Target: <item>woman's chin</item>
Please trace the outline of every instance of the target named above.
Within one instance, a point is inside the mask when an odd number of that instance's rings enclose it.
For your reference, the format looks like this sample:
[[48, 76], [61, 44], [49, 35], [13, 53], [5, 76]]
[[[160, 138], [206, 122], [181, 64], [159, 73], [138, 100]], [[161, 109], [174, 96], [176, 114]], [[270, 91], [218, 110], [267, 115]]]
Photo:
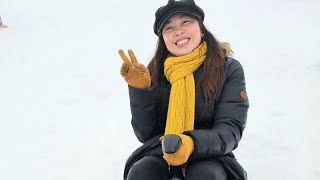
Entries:
[[179, 56], [183, 56], [188, 54], [192, 52], [194, 50], [192, 49], [183, 49], [185, 50], [181, 50], [172, 52], [170, 53], [173, 54], [173, 55], [178, 57]]

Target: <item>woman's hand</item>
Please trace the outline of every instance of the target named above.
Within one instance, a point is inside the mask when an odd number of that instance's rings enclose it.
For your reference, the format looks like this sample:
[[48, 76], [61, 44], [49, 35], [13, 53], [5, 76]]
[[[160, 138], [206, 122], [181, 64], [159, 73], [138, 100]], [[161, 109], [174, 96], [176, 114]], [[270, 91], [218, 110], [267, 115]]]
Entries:
[[187, 162], [194, 149], [194, 143], [193, 139], [189, 136], [182, 134], [168, 134], [168, 135], [161, 137], [160, 140], [162, 141], [162, 145], [163, 157], [170, 165], [177, 166], [181, 165]]
[[123, 61], [123, 63], [120, 70], [120, 73], [128, 84], [129, 85], [136, 88], [149, 88], [151, 85], [151, 79], [149, 70], [142, 64], [138, 63], [138, 62], [132, 50], [129, 49], [128, 52], [131, 62], [129, 59], [124, 53], [122, 49], [121, 48], [118, 52], [121, 57]]

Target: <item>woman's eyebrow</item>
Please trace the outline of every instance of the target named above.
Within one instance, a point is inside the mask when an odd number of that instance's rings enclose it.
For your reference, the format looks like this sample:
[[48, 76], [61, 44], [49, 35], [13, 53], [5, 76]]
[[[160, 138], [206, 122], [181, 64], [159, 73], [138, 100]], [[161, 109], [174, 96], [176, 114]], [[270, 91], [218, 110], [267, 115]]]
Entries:
[[179, 18], [182, 18], [186, 16], [189, 17], [187, 15], [183, 14], [181, 14]]
[[163, 25], [167, 25], [167, 24], [171, 23], [171, 20], [167, 20], [167, 22]]

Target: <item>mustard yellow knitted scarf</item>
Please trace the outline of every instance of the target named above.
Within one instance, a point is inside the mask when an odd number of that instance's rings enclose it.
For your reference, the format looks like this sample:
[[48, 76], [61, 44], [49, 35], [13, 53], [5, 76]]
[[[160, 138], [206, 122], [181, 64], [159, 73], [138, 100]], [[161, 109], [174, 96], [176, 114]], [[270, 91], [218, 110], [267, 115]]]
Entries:
[[166, 125], [165, 134], [178, 134], [188, 130], [194, 130], [195, 99], [195, 83], [193, 73], [204, 61], [207, 48], [206, 42], [203, 42], [195, 49], [190, 53], [186, 55], [178, 57], [169, 56], [164, 63], [164, 73], [171, 86]]

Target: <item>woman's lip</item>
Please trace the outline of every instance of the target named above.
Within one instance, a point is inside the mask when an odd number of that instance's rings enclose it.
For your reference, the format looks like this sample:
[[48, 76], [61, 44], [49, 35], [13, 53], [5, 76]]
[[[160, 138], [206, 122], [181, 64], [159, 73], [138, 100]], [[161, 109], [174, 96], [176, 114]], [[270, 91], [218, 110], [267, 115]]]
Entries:
[[[190, 38], [182, 38], [178, 40], [175, 44], [178, 46], [184, 45], [184, 44], [189, 42], [190, 40]], [[184, 42], [181, 43], [182, 40]], [[177, 44], [180, 42], [181, 44]]]

